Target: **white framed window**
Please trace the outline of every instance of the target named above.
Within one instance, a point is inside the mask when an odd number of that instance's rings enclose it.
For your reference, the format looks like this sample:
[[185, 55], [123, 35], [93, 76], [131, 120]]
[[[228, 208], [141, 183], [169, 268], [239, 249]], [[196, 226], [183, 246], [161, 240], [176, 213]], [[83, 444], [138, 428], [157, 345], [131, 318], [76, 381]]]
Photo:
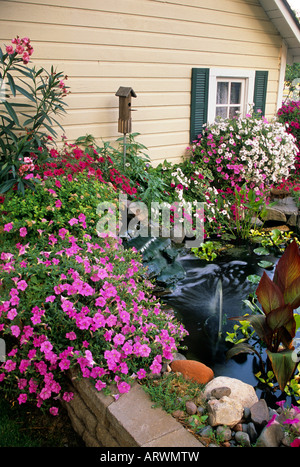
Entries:
[[225, 118], [236, 116], [236, 112], [240, 112], [242, 116], [245, 116], [253, 102], [253, 98], [255, 79], [255, 71], [251, 70], [230, 69], [212, 68], [209, 75], [208, 109], [208, 122], [213, 123], [218, 116]]

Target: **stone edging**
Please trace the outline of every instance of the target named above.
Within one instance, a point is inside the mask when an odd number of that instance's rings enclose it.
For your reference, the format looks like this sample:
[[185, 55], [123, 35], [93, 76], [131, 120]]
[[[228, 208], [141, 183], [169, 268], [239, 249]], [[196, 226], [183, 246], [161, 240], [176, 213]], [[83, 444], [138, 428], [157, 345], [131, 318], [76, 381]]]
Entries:
[[87, 447], [143, 447], [147, 448], [156, 447], [186, 447], [197, 448], [205, 446], [201, 443], [176, 420], [160, 408], [153, 408], [153, 404], [149, 396], [138, 383], [134, 383], [129, 392], [121, 395], [117, 400], [112, 396], [107, 396], [97, 391], [88, 379], [78, 380], [71, 376], [71, 389], [74, 393], [74, 400], [64, 404], [74, 429], [83, 440]]

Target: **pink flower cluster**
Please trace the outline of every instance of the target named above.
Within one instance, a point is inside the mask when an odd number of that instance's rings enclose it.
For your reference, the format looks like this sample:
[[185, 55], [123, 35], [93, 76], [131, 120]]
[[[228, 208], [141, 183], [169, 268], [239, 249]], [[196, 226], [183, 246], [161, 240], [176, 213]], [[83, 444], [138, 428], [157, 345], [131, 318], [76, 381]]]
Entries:
[[[0, 304], [0, 331], [19, 340], [19, 348], [15, 347], [8, 353], [7, 359], [0, 367], [0, 382], [18, 382], [18, 400], [20, 404], [34, 397], [38, 407], [53, 400], [69, 400], [72, 396], [63, 386], [61, 375], [71, 368], [78, 368], [83, 377], [93, 379], [95, 388], [100, 391], [112, 381], [116, 383], [120, 394], [129, 391], [132, 378], [144, 378], [148, 372], [159, 373], [165, 360], [169, 359], [187, 333], [183, 326], [174, 319], [162, 312], [159, 301], [149, 293], [153, 285], [146, 280], [142, 283], [138, 280], [141, 267], [141, 259], [137, 252], [122, 250], [119, 242], [104, 236], [95, 241], [86, 233], [81, 240], [71, 235], [71, 231], [63, 228], [53, 235], [50, 248], [36, 251], [36, 258], [33, 254], [34, 248], [26, 249], [26, 245], [19, 245], [18, 253], [23, 246], [23, 254], [2, 252], [1, 256], [0, 269], [5, 282], [5, 290], [9, 291]], [[49, 277], [49, 283], [37, 286], [32, 274], [37, 277]], [[86, 222], [84, 216], [78, 215], [69, 225]], [[10, 236], [13, 231], [13, 223], [6, 223], [5, 230]], [[52, 404], [50, 412], [56, 414], [57, 410]], [[28, 228], [24, 227], [20, 229], [24, 235]]]
[[[25, 64], [29, 63], [30, 57], [33, 53], [33, 48], [30, 43], [30, 39], [27, 37], [21, 38], [20, 39], [18, 35], [16, 38], [12, 39], [11, 43], [14, 44], [6, 46], [6, 52], [10, 55], [21, 55], [24, 64]], [[14, 48], [13, 45], [15, 46]]]
[[279, 424], [283, 427], [286, 427], [289, 432], [293, 435], [294, 439], [289, 446], [294, 447], [300, 447], [300, 408], [296, 406], [292, 405], [290, 409], [284, 408], [285, 401], [283, 400], [276, 403], [282, 410], [280, 414], [274, 414], [266, 426], [270, 426], [274, 424]]

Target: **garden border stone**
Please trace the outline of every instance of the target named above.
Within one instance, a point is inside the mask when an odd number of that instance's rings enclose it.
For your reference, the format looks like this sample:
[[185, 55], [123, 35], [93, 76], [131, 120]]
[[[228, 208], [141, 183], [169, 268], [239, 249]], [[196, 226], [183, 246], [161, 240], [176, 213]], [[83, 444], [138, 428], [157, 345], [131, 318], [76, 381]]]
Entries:
[[138, 383], [134, 382], [129, 392], [121, 395], [117, 400], [112, 395], [108, 396], [102, 392], [98, 392], [88, 379], [76, 379], [75, 374], [69, 373], [70, 389], [74, 394], [73, 400], [64, 404], [74, 429], [83, 440], [87, 447], [184, 447], [199, 448], [205, 446], [200, 442], [177, 421], [161, 408], [154, 408], [150, 397]]

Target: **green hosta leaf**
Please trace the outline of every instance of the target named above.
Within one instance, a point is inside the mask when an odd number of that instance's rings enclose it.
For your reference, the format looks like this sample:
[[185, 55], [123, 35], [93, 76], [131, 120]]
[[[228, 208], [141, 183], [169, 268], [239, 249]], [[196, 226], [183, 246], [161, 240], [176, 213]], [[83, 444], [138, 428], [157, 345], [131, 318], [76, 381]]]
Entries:
[[289, 350], [274, 353], [267, 350], [267, 354], [271, 362], [274, 374], [279, 385], [280, 391], [284, 391], [285, 386], [292, 377], [297, 365], [297, 362], [293, 361], [292, 357], [293, 351]]

